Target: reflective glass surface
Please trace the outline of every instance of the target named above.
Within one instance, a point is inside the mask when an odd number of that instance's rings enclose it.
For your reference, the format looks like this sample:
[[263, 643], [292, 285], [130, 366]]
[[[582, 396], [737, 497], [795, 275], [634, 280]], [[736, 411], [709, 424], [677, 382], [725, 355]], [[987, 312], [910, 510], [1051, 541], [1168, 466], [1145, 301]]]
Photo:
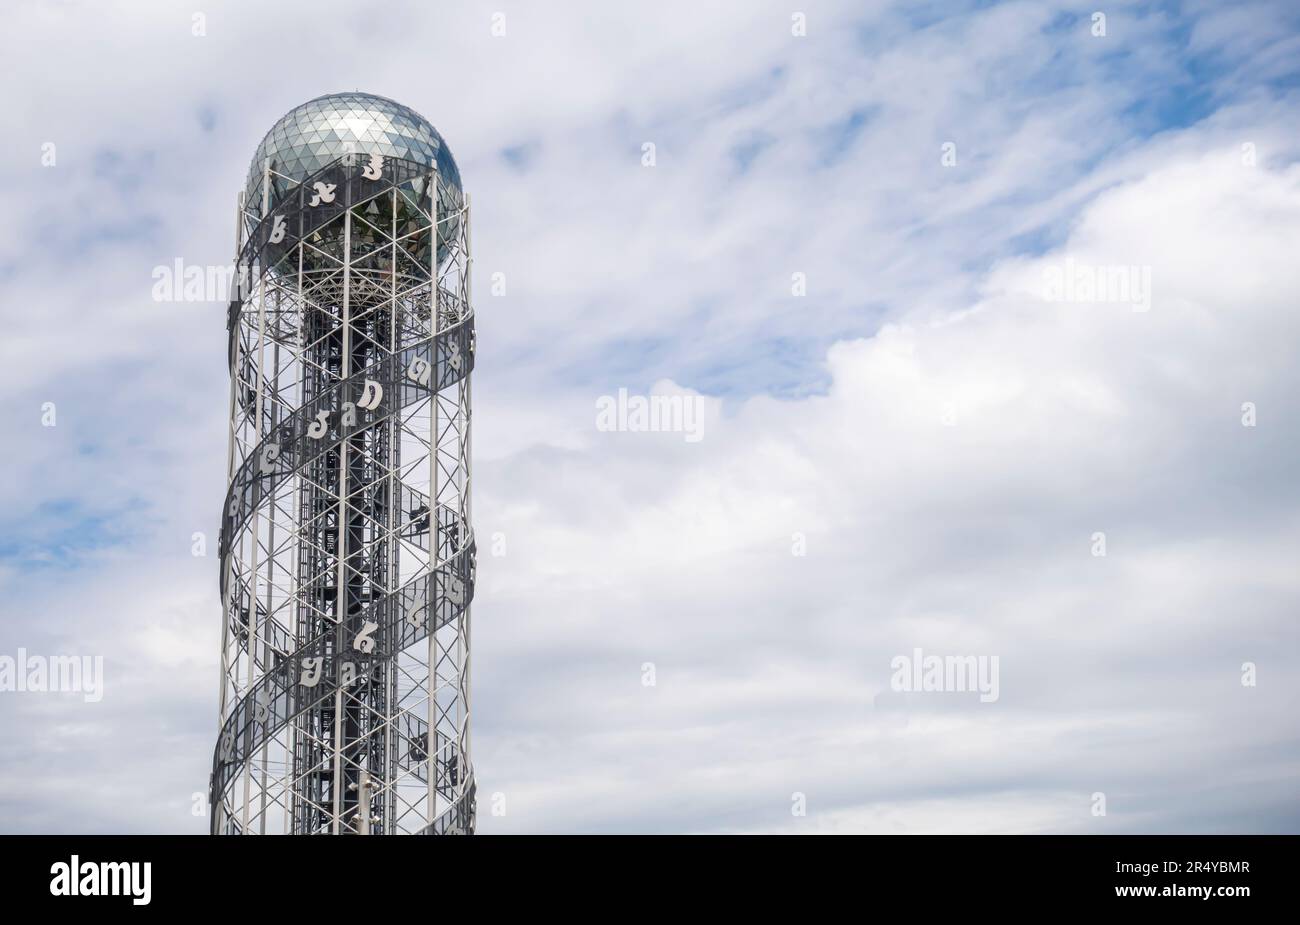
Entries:
[[[270, 157], [273, 170], [299, 182], [351, 150], [362, 156], [372, 154], [399, 157], [438, 167], [444, 188], [442, 199], [462, 200], [460, 172], [444, 140], [427, 120], [409, 108], [387, 98], [357, 91], [324, 95], [296, 107], [278, 120], [261, 142], [252, 159], [246, 184], [246, 201], [251, 210], [260, 211], [264, 159]], [[272, 187], [271, 205], [292, 185], [288, 181], [276, 179]]]

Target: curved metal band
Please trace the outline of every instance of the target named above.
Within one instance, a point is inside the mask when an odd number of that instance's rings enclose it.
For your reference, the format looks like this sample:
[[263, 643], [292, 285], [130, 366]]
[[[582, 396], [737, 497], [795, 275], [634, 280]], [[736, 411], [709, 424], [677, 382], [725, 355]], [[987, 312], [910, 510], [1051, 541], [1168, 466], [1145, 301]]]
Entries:
[[[325, 632], [276, 664], [245, 695], [224, 723], [214, 755], [211, 798], [215, 806], [237, 769], [249, 755], [296, 716], [318, 704], [336, 689], [330, 682], [366, 683], [380, 664], [460, 617], [473, 599], [476, 566], [475, 543], [471, 532], [464, 543], [438, 570], [420, 576], [377, 604], [374, 611], [379, 618], [372, 651], [363, 653], [344, 646], [338, 632]], [[448, 515], [445, 525], [453, 531], [457, 529], [454, 512], [445, 507], [439, 511], [439, 520]], [[432, 599], [437, 602], [430, 613], [429, 579], [434, 585]], [[315, 676], [310, 687], [302, 682]]]
[[[290, 414], [246, 457], [230, 483], [225, 501], [218, 553], [223, 563], [236, 534], [280, 482], [352, 436], [387, 419], [392, 413], [457, 383], [470, 374], [474, 364], [474, 320], [472, 314], [429, 341], [405, 349], [340, 382]], [[383, 394], [375, 408], [360, 408], [367, 382], [379, 383]], [[224, 597], [227, 569], [221, 568], [221, 590]]]

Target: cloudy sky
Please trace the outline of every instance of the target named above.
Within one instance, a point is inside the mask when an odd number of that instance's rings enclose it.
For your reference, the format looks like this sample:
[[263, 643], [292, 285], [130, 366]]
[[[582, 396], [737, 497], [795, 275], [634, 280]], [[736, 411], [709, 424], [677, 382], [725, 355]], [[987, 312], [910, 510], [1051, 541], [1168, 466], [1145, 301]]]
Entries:
[[[449, 142], [473, 199], [479, 358], [474, 381], [475, 516], [480, 580], [474, 607], [474, 747], [482, 832], [1300, 832], [1299, 441], [1296, 434], [1300, 321], [1300, 12], [1293, 3], [1010, 3], [714, 2], [164, 3], [49, 0], [11, 5], [0, 42], [6, 113], [0, 157], [0, 385], [0, 653], [102, 655], [105, 696], [0, 691], [0, 832], [203, 832], [192, 796], [206, 787], [217, 723], [220, 606], [213, 549], [226, 482], [225, 304], [153, 300], [154, 267], [230, 263], [236, 196], [260, 137], [289, 108], [326, 92], [359, 89], [395, 98], [429, 117]], [[701, 395], [704, 437], [598, 430], [595, 403], [619, 391]], [[891, 662], [924, 654], [998, 657], [998, 697], [895, 690]], [[1053, 290], [1052, 281], [1112, 274], [1143, 284], [1124, 293]], [[208, 556], [192, 556], [193, 533], [208, 535]]]

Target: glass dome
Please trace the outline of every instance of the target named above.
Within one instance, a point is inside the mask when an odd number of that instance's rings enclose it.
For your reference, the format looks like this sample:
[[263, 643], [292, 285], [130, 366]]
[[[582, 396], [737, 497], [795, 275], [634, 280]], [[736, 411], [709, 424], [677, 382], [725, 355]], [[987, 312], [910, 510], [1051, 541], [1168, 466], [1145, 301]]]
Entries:
[[408, 159], [431, 166], [437, 164], [443, 188], [440, 205], [443, 210], [458, 209], [464, 198], [457, 164], [442, 137], [429, 121], [411, 109], [385, 97], [359, 92], [344, 92], [321, 96], [296, 107], [280, 118], [262, 140], [251, 161], [245, 189], [247, 206], [254, 212], [260, 211], [265, 159], [270, 156], [273, 170], [293, 179], [273, 178], [270, 202], [273, 207], [289, 188], [350, 151], [364, 156], [372, 153]]

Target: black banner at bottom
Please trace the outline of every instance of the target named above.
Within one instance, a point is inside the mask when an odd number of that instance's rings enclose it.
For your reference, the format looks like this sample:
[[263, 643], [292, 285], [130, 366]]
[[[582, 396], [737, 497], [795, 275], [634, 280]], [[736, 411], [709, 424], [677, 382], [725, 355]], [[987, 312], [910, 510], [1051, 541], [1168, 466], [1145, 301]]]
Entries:
[[968, 907], [977, 899], [980, 909], [1107, 907], [1179, 913], [1193, 906], [1229, 914], [1259, 900], [1276, 904], [1292, 893], [1298, 840], [1292, 836], [699, 836], [482, 837], [472, 838], [226, 838], [151, 836], [4, 836], [4, 892], [13, 909], [38, 904], [86, 913], [95, 908], [120, 913], [188, 910], [236, 902], [245, 914], [282, 906], [291, 896], [313, 918], [360, 910], [360, 903], [382, 902], [387, 915], [395, 911], [429, 912], [430, 891], [463, 887], [458, 904], [472, 909], [474, 896], [531, 896], [585, 906], [599, 895], [624, 894], [634, 906], [645, 900], [653, 906], [676, 895], [727, 902], [731, 909], [845, 901], [869, 909], [922, 902], [926, 911]]

